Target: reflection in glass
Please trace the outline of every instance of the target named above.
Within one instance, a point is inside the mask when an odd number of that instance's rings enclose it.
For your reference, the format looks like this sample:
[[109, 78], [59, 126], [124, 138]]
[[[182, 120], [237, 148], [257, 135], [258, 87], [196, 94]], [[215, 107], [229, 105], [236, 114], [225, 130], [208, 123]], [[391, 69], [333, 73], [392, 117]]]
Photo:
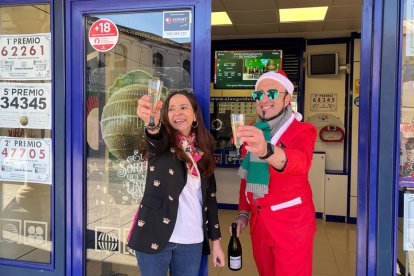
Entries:
[[87, 43], [86, 63], [87, 67], [85, 74], [87, 85], [85, 93], [86, 117], [87, 183], [86, 214], [87, 218], [86, 241], [87, 275], [139, 275], [134, 251], [126, 246], [130, 227], [144, 191], [147, 168], [144, 133], [144, 122], [136, 117], [137, 100], [148, 93], [148, 80], [159, 79], [163, 84], [160, 97], [165, 98], [168, 89], [190, 88], [190, 75], [182, 66], [184, 60], [188, 60], [188, 68], [191, 58], [191, 37], [176, 39], [163, 38], [162, 25], [162, 11], [154, 12], [119, 14], [93, 15], [86, 17], [85, 35], [92, 23], [100, 18], [111, 19], [117, 26], [120, 33], [119, 42], [111, 51], [104, 53], [97, 52]]
[[398, 228], [398, 243], [397, 266], [402, 275], [408, 275], [413, 273], [414, 269], [414, 264], [411, 260], [414, 258], [413, 233], [413, 221], [414, 217], [412, 213], [414, 180], [414, 99], [413, 95], [414, 79], [414, 56], [413, 47], [414, 29], [412, 24], [414, 17], [412, 5], [411, 1], [405, 1], [406, 5], [401, 5], [406, 9], [406, 13], [402, 12], [405, 16], [403, 22], [402, 53], [401, 51], [402, 61], [402, 74], [401, 97], [400, 126], [400, 144], [399, 181], [401, 188], [399, 193]]
[[[15, 179], [10, 176], [7, 181], [0, 181], [0, 258], [19, 261], [28, 261], [42, 263], [50, 263], [52, 246], [51, 237], [53, 226], [51, 222], [52, 189], [51, 182], [45, 183], [38, 183], [33, 180], [28, 181], [29, 177], [25, 178]], [[34, 34], [50, 35], [50, 5], [43, 5], [25, 5], [0, 7], [0, 34], [4, 37], [17, 35], [30, 37]], [[51, 168], [31, 166], [41, 159], [36, 158], [40, 152], [34, 148], [26, 152], [22, 152], [26, 149], [21, 147], [16, 149], [11, 148], [7, 155], [3, 147], [0, 162], [0, 174], [7, 175], [8, 163], [19, 164], [22, 169], [32, 176], [42, 174], [46, 168], [53, 171], [53, 161], [44, 163]], [[7, 140], [14, 141], [30, 141], [26, 138], [35, 139], [42, 142], [51, 140], [51, 130], [42, 128], [36, 129], [27, 127], [33, 118], [22, 114], [19, 119], [21, 126], [14, 128], [0, 128], [0, 134], [2, 142]], [[5, 85], [16, 84], [36, 86], [40, 84], [47, 85], [51, 82], [50, 77], [46, 80], [25, 80], [17, 75], [12, 79], [8, 78], [7, 80], [0, 78], [0, 84]], [[44, 64], [50, 62], [51, 58], [50, 53], [43, 53]], [[44, 49], [40, 47], [27, 52], [35, 57], [36, 52]], [[3, 55], [1, 62], [9, 61], [13, 59]], [[26, 153], [36, 162], [30, 163], [27, 159]], [[20, 103], [25, 100], [20, 98], [16, 100]], [[13, 149], [20, 154], [15, 155]]]

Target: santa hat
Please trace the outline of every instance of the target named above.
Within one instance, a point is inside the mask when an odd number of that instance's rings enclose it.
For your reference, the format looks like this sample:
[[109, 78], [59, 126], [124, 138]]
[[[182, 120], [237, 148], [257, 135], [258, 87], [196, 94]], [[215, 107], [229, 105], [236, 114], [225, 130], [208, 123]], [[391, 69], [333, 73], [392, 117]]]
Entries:
[[265, 73], [260, 76], [255, 85], [255, 90], [257, 90], [258, 84], [262, 81], [266, 79], [271, 79], [276, 81], [283, 85], [283, 86], [290, 95], [292, 95], [294, 90], [294, 86], [292, 82], [287, 78], [287, 76], [283, 70], [276, 71], [278, 72], [270, 71]]

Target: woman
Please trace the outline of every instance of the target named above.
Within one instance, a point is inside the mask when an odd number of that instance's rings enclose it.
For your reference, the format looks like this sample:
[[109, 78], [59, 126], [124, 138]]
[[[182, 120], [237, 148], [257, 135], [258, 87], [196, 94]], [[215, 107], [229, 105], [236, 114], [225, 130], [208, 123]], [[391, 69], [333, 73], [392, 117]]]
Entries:
[[[128, 246], [135, 250], [140, 269], [143, 276], [149, 276], [166, 275], [169, 268], [171, 275], [184, 276], [193, 276], [198, 274], [202, 254], [210, 254], [208, 238], [212, 240], [212, 248], [213, 266], [224, 267], [224, 253], [220, 244], [221, 235], [218, 218], [217, 203], [215, 196], [216, 188], [214, 173], [214, 161], [213, 156], [214, 140], [205, 127], [197, 101], [194, 95], [184, 90], [170, 92], [161, 110], [161, 103], [158, 104], [154, 122], [159, 125], [154, 128], [146, 128], [146, 135], [149, 157], [145, 192], [131, 231]], [[151, 114], [149, 96], [145, 95], [138, 102], [137, 114], [147, 125]]]

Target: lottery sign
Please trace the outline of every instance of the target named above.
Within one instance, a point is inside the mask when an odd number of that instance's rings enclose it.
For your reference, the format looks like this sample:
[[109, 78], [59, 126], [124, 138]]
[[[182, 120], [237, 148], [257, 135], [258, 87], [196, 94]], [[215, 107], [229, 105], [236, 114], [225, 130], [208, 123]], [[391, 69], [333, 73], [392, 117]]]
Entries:
[[191, 30], [190, 31], [191, 25], [191, 11], [163, 11], [163, 38], [190, 38]]
[[335, 111], [337, 108], [337, 99], [336, 94], [328, 93], [322, 93], [318, 94], [311, 94], [311, 111]]
[[19, 138], [0, 136], [0, 181], [31, 182], [49, 184], [51, 184], [51, 139], [49, 138], [40, 139], [26, 138]]
[[117, 27], [114, 22], [108, 19], [100, 19], [93, 23], [89, 30], [88, 36], [90, 45], [96, 50], [100, 52], [105, 52], [111, 50], [115, 46], [118, 41], [119, 37], [119, 32]]
[[51, 83], [0, 83], [0, 128], [14, 128], [47, 129], [51, 129]]
[[51, 80], [51, 63], [50, 61], [51, 33], [39, 33], [37, 34], [9, 35], [0, 35], [0, 79], [9, 80]]

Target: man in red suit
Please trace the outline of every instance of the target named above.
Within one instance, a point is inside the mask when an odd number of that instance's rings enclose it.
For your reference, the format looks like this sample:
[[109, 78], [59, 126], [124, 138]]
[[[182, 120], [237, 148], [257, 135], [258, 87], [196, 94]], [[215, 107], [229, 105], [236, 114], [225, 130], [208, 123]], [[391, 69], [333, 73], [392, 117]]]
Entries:
[[313, 240], [316, 227], [315, 213], [310, 185], [308, 181], [308, 174], [311, 164], [317, 131], [310, 123], [300, 122], [302, 116], [292, 110], [290, 103], [294, 88], [292, 83], [283, 71], [265, 73], [258, 79], [252, 96], [256, 101], [257, 121], [252, 125], [239, 126], [237, 134], [244, 142], [242, 152], [244, 158], [238, 174], [242, 177], [239, 198], [239, 209], [240, 213], [236, 219], [238, 226], [238, 235], [246, 227], [250, 217], [250, 229], [254, 258], [261, 276], [312, 276], [312, 262]]

